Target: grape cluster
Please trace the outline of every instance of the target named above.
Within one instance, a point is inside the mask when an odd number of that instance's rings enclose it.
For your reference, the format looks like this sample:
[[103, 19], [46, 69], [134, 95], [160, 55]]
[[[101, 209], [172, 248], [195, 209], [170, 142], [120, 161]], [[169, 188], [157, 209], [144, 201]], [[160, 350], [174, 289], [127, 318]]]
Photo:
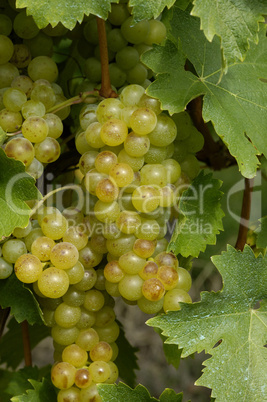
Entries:
[[[57, 113], [49, 113], [50, 109], [60, 103], [64, 102], [65, 98], [60, 87], [55, 82], [58, 75], [58, 69], [56, 64], [49, 56], [38, 56], [32, 59], [29, 50], [26, 45], [14, 45], [8, 36], [0, 35], [0, 126], [7, 134], [8, 141], [3, 145], [6, 155], [22, 162], [26, 166], [26, 171], [36, 179], [43, 175], [44, 165], [56, 161], [60, 155], [60, 145], [57, 140], [63, 132], [63, 125], [62, 120], [67, 117], [69, 110], [63, 110]], [[23, 64], [20, 63], [23, 58]]]

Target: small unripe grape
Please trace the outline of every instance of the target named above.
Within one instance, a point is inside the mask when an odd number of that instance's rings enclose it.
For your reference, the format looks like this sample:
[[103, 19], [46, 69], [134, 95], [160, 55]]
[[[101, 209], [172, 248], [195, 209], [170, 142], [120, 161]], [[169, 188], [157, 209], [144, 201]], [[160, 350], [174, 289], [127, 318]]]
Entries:
[[136, 235], [137, 238], [141, 239], [152, 240], [152, 241], [156, 239], [159, 235], [160, 231], [160, 227], [157, 221], [152, 219], [142, 219], [142, 223], [141, 224], [138, 228], [135, 235]]
[[39, 258], [42, 261], [49, 261], [52, 248], [55, 246], [55, 242], [51, 238], [43, 236], [42, 236], [40, 237], [39, 237], [35, 240], [34, 241], [31, 246], [31, 250], [32, 254]]
[[108, 251], [116, 257], [120, 257], [123, 254], [131, 250], [134, 242], [137, 238], [133, 235], [125, 235], [127, 234], [123, 235], [118, 238], [112, 239], [108, 239], [106, 244]]
[[125, 140], [128, 134], [128, 128], [126, 124], [122, 120], [116, 119], [112, 118], [114, 119], [110, 119], [103, 124], [100, 133], [101, 138], [105, 145], [116, 146], [122, 144]]
[[142, 288], [142, 292], [145, 298], [151, 301], [157, 301], [161, 299], [164, 295], [165, 291], [164, 286], [157, 278], [150, 278], [152, 279], [147, 279], [143, 284]]
[[79, 282], [75, 284], [75, 288], [78, 290], [82, 291], [86, 291], [92, 288], [95, 284], [97, 279], [97, 275], [94, 269], [93, 268], [89, 268], [85, 270], [82, 278]]
[[113, 322], [103, 327], [97, 327], [95, 326], [94, 328], [97, 332], [99, 336], [100, 341], [104, 341], [109, 343], [109, 344], [116, 341], [118, 337], [120, 332], [120, 328], [116, 321], [113, 321]]
[[104, 305], [105, 300], [103, 295], [100, 291], [93, 289], [90, 290], [85, 293], [85, 298], [83, 306], [88, 310], [91, 311], [99, 311]]
[[129, 133], [129, 134], [124, 142], [124, 147], [126, 152], [131, 156], [135, 157], [139, 157], [144, 155], [148, 152], [150, 144], [150, 140], [149, 140], [148, 136], [144, 135], [144, 136], [137, 135], [137, 134], [133, 132]]
[[109, 377], [105, 382], [105, 383], [110, 384], [114, 384], [116, 381], [119, 375], [118, 367], [117, 366], [113, 361], [109, 361], [108, 363], [110, 367], [111, 373]]
[[101, 361], [96, 361], [92, 363], [91, 363], [89, 367], [89, 371], [92, 377], [92, 380], [96, 383], [102, 383], [106, 381], [110, 375], [111, 372], [110, 367], [107, 362]]
[[88, 329], [81, 330], [76, 339], [75, 343], [84, 350], [86, 351], [90, 351], [99, 341], [99, 336], [95, 329], [91, 328], [86, 328]]
[[81, 308], [81, 317], [77, 324], [76, 325], [77, 328], [81, 330], [89, 328], [93, 326], [95, 322], [95, 313], [87, 310], [82, 307]]
[[9, 263], [15, 263], [20, 256], [27, 253], [27, 249], [26, 246], [22, 240], [16, 239], [10, 239], [5, 242], [2, 246], [2, 250], [3, 258]]
[[168, 145], [173, 142], [176, 137], [177, 133], [177, 130], [175, 122], [167, 115], [165, 114], [161, 114], [157, 116], [157, 123], [154, 129], [148, 134], [151, 144], [160, 147], [164, 147]]
[[52, 298], [56, 298], [60, 297], [64, 295], [68, 289], [69, 285], [69, 280], [68, 276], [65, 271], [54, 267], [50, 267], [43, 271], [40, 276], [38, 280], [38, 286], [42, 294], [47, 297]]
[[58, 344], [67, 346], [68, 345], [74, 343], [77, 338], [79, 334], [79, 330], [76, 326], [69, 328], [63, 328], [57, 325], [56, 325], [52, 327], [51, 333], [52, 337]]
[[114, 180], [110, 179], [106, 178], [108, 179], [102, 179], [97, 185], [95, 191], [97, 196], [99, 200], [104, 202], [107, 203], [111, 202], [117, 199], [119, 194], [119, 189], [117, 185]]
[[156, 314], [162, 310], [163, 306], [164, 299], [163, 296], [160, 300], [156, 301], [153, 301], [149, 300], [143, 296], [143, 297], [138, 300], [137, 303], [140, 310], [147, 314]]
[[85, 297], [85, 292], [83, 291], [81, 291], [72, 286], [70, 286], [68, 290], [63, 296], [62, 298], [65, 303], [70, 306], [78, 307], [82, 305], [84, 301]]
[[63, 350], [62, 354], [62, 358], [63, 362], [67, 362], [74, 366], [78, 368], [84, 366], [88, 360], [88, 356], [87, 352], [76, 344], [72, 344], [68, 346]]
[[132, 202], [135, 208], [139, 211], [144, 213], [148, 213], [154, 211], [159, 205], [159, 196], [160, 194], [158, 189], [152, 186], [147, 185], [143, 185], [135, 189], [132, 195]]
[[90, 357], [92, 361], [99, 361], [99, 360], [107, 362], [111, 360], [113, 352], [111, 347], [108, 342], [103, 341], [101, 341], [93, 347], [90, 351]]
[[13, 272], [13, 265], [7, 262], [4, 258], [0, 257], [0, 279], [5, 279], [9, 277]]
[[15, 264], [14, 269], [16, 275], [19, 280], [25, 283], [32, 283], [36, 281], [40, 278], [41, 275], [43, 270], [43, 266], [41, 262], [38, 257], [35, 256], [30, 254], [25, 254], [20, 256], [17, 260]]
[[79, 320], [81, 316], [81, 311], [80, 307], [71, 306], [63, 302], [56, 308], [54, 317], [57, 324], [62, 327], [65, 328], [70, 328], [76, 325], [76, 324]]
[[108, 174], [110, 170], [113, 166], [117, 164], [117, 155], [114, 153], [110, 151], [101, 151], [97, 156], [95, 160], [95, 166], [98, 172]]
[[59, 213], [53, 213], [48, 215], [47, 215], [42, 219], [41, 226], [42, 230], [45, 235], [46, 236], [54, 240], [58, 240], [63, 237], [66, 231], [68, 226], [66, 218], [61, 214]]
[[36, 143], [34, 146], [35, 155], [36, 159], [43, 163], [50, 163], [54, 162], [59, 158], [61, 150], [58, 142], [55, 138], [47, 137], [41, 142]]
[[137, 229], [140, 225], [141, 223], [141, 219], [138, 213], [137, 213], [133, 211], [122, 211], [118, 217], [116, 221], [116, 224], [119, 229], [122, 233], [128, 234], [135, 233]]
[[163, 166], [159, 164], [146, 164], [141, 170], [140, 175], [141, 173], [141, 184], [144, 185], [153, 185], [161, 187], [164, 187], [167, 183], [167, 171], [164, 166]]
[[118, 163], [112, 167], [109, 172], [110, 175], [114, 180], [119, 187], [124, 187], [128, 185], [132, 182], [134, 178], [134, 174], [133, 170], [128, 164], [124, 163]]
[[51, 379], [54, 386], [60, 389], [67, 389], [71, 387], [74, 383], [75, 380], [76, 368], [72, 365], [66, 362], [60, 362], [53, 366], [51, 372]]
[[55, 267], [63, 269], [68, 269], [74, 266], [77, 262], [79, 258], [79, 253], [77, 249], [73, 244], [66, 242], [61, 242], [57, 244], [56, 244], [51, 251], [50, 258], [51, 262]]
[[114, 283], [118, 283], [124, 276], [125, 275], [123, 271], [118, 262], [119, 261], [112, 260], [114, 261], [111, 261], [105, 266], [104, 271], [105, 278], [110, 282]]
[[13, 158], [20, 161], [27, 167], [30, 165], [34, 158], [35, 153], [33, 145], [31, 143], [28, 139], [19, 137], [18, 138], [14, 138], [9, 141], [6, 145], [5, 148], [5, 152], [8, 157]]
[[163, 306], [165, 313], [168, 311], [177, 311], [181, 309], [180, 302], [188, 303], [192, 303], [192, 300], [190, 296], [187, 292], [182, 289], [176, 289], [176, 288], [170, 290], [166, 292], [164, 299], [164, 303]]
[[132, 251], [130, 251], [120, 256], [119, 260], [119, 264], [125, 273], [132, 275], [139, 273], [143, 268], [146, 262], [146, 260], [142, 258], [137, 255]]
[[34, 143], [39, 143], [45, 140], [48, 134], [48, 126], [45, 120], [41, 117], [30, 116], [23, 122], [21, 130], [24, 137], [30, 141]]
[[140, 276], [138, 275], [125, 275], [123, 279], [119, 282], [119, 291], [122, 297], [123, 297], [128, 300], [132, 301], [137, 300], [142, 297], [142, 286], [144, 282]]
[[96, 316], [95, 325], [97, 327], [103, 327], [112, 323], [115, 319], [116, 318], [115, 313], [113, 307], [112, 307], [108, 305], [104, 305], [100, 310], [96, 312]]
[[124, 107], [124, 105], [118, 99], [112, 98], [107, 98], [100, 102], [96, 110], [96, 112], [97, 120], [102, 124], [108, 120], [111, 119], [120, 119], [121, 117], [121, 112]]
[[80, 402], [102, 402], [102, 399], [98, 393], [96, 384], [94, 384], [84, 389], [81, 389], [80, 394]]
[[71, 387], [67, 389], [61, 389], [58, 394], [57, 397], [57, 402], [81, 402], [80, 395], [80, 390], [74, 387]]
[[192, 283], [192, 279], [190, 273], [185, 269], [181, 267], [178, 267], [177, 271], [178, 275], [178, 282], [176, 286], [176, 288], [181, 289], [187, 292], [190, 290]]
[[154, 111], [148, 108], [139, 108], [135, 111], [134, 111], [130, 119], [130, 125], [132, 129], [136, 134], [141, 135], [146, 135], [150, 133], [156, 127], [157, 121], [157, 117]]

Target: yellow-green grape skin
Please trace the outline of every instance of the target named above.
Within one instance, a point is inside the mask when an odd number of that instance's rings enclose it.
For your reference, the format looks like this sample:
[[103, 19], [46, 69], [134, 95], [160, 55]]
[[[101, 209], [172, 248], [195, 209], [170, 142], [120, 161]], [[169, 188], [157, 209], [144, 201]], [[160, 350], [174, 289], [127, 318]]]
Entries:
[[14, 46], [11, 40], [8, 36], [4, 35], [0, 35], [0, 51], [1, 49], [0, 63], [1, 65], [7, 63], [11, 58], [13, 54], [14, 50]]
[[89, 268], [85, 270], [82, 278], [78, 283], [74, 284], [75, 288], [78, 290], [82, 291], [86, 291], [92, 288], [95, 284], [97, 279], [97, 275], [94, 269], [95, 268]]
[[144, 164], [144, 158], [143, 156], [139, 157], [134, 157], [129, 155], [125, 150], [126, 149], [122, 149], [118, 155], [118, 162], [121, 163], [127, 164], [132, 168], [134, 172], [138, 172], [142, 167]]
[[118, 163], [112, 167], [109, 172], [109, 174], [114, 180], [118, 186], [119, 187], [124, 187], [128, 185], [133, 181], [134, 177], [134, 172], [133, 170], [128, 164], [124, 163]]
[[74, 266], [77, 262], [79, 258], [79, 254], [77, 248], [71, 243], [65, 242], [61, 242], [57, 244], [56, 244], [51, 251], [50, 258], [51, 262], [55, 267], [63, 269], [68, 269]]
[[154, 111], [148, 108], [139, 108], [135, 111], [134, 111], [130, 118], [130, 122], [129, 122], [132, 129], [136, 134], [141, 135], [146, 135], [153, 131], [156, 126], [157, 122], [157, 116]]
[[96, 168], [98, 172], [102, 173], [109, 174], [110, 169], [115, 165], [117, 164], [117, 155], [114, 153], [110, 151], [101, 151], [97, 156], [95, 160], [95, 168]]
[[27, 100], [27, 96], [26, 95], [22, 90], [15, 88], [9, 88], [4, 92], [3, 97], [3, 103], [6, 108], [11, 111], [15, 112], [19, 112], [24, 104], [25, 104]]
[[119, 284], [117, 283], [113, 283], [106, 280], [105, 285], [105, 289], [108, 294], [114, 298], [116, 297], [120, 297], [121, 296], [119, 290]]
[[88, 355], [86, 351], [77, 345], [76, 344], [73, 344], [66, 346], [62, 353], [62, 358], [63, 362], [67, 362], [77, 368], [83, 367], [86, 363], [88, 359]]
[[43, 266], [41, 262], [38, 257], [35, 256], [30, 254], [24, 254], [19, 257], [16, 262], [14, 268], [15, 273], [17, 277], [21, 282], [26, 283], [32, 283], [38, 280], [43, 270]]
[[105, 382], [107, 384], [114, 384], [116, 381], [119, 375], [118, 367], [117, 366], [113, 361], [109, 361], [108, 363], [110, 367], [111, 373], [109, 377]]
[[147, 108], [154, 111], [155, 114], [157, 115], [161, 113], [161, 109], [159, 100], [155, 98], [153, 98], [145, 94], [143, 94], [138, 103], [138, 107], [145, 108]]
[[175, 124], [173, 120], [168, 116], [164, 114], [161, 114], [157, 116], [157, 122], [156, 126], [153, 131], [148, 134], [151, 144], [156, 146], [163, 147], [167, 146], [175, 140], [177, 133], [177, 129]]
[[121, 117], [121, 112], [124, 107], [124, 106], [120, 100], [113, 98], [107, 98], [100, 102], [96, 110], [96, 112], [97, 120], [102, 124], [108, 120], [113, 118], [120, 119]]
[[159, 279], [155, 278], [151, 278], [146, 280], [145, 280], [142, 287], [142, 293], [145, 298], [151, 301], [157, 301], [161, 299], [164, 296], [165, 290], [164, 286]]
[[46, 215], [42, 220], [41, 224], [41, 228], [45, 236], [46, 236], [54, 240], [58, 240], [62, 238], [64, 235], [68, 227], [68, 224], [66, 219], [62, 214], [58, 213], [51, 213], [53, 214]]
[[81, 402], [80, 395], [80, 390], [74, 387], [71, 387], [67, 389], [61, 389], [58, 394], [57, 397], [57, 402], [63, 402], [67, 401], [76, 402]]
[[176, 287], [176, 286], [178, 282], [178, 274], [176, 269], [170, 266], [164, 265], [163, 265], [159, 267], [157, 275], [157, 278], [163, 283], [165, 290], [170, 290]]
[[3, 258], [9, 263], [15, 263], [19, 257], [27, 253], [27, 249], [26, 246], [22, 240], [16, 239], [8, 239], [2, 246], [2, 250]]
[[80, 319], [81, 315], [81, 311], [80, 307], [72, 306], [69, 305], [63, 302], [56, 309], [54, 318], [56, 322], [56, 324], [63, 328], [70, 328], [76, 325], [77, 323]]
[[23, 122], [21, 130], [24, 137], [30, 141], [34, 143], [38, 143], [44, 141], [48, 134], [48, 126], [45, 120], [41, 117], [30, 116]]
[[118, 203], [116, 201], [110, 202], [105, 202], [98, 200], [96, 203], [94, 208], [94, 212], [96, 216], [99, 221], [104, 222], [110, 223], [115, 221], [118, 217], [120, 212], [120, 208]]
[[80, 250], [85, 247], [88, 241], [88, 237], [84, 231], [82, 227], [78, 226], [72, 226], [70, 227], [69, 227], [63, 236], [63, 242], [68, 242], [74, 245], [77, 249], [78, 250]]
[[150, 28], [148, 33], [144, 41], [145, 44], [147, 45], [160, 44], [166, 37], [166, 28], [163, 22], [157, 20], [152, 19], [148, 21], [150, 26]]
[[101, 361], [94, 361], [96, 362], [92, 362], [89, 367], [89, 371], [92, 377], [92, 380], [96, 383], [102, 383], [106, 381], [110, 375], [111, 372], [110, 367], [107, 362]]
[[109, 252], [116, 257], [120, 257], [123, 254], [131, 250], [133, 245], [136, 238], [133, 234], [128, 235], [124, 234], [118, 238], [112, 239], [108, 239], [106, 245]]
[[88, 329], [81, 330], [78, 335], [76, 340], [75, 343], [84, 350], [86, 351], [90, 351], [99, 341], [99, 336], [95, 329], [91, 328], [86, 328]]
[[159, 189], [160, 194], [159, 197], [159, 206], [162, 207], [169, 208], [167, 207], [172, 207], [174, 203], [175, 195], [173, 189], [170, 185], [168, 185]]
[[63, 389], [67, 389], [71, 387], [74, 383], [75, 380], [76, 368], [72, 365], [66, 362], [60, 362], [53, 366], [51, 372], [51, 378], [52, 382], [56, 388]]
[[136, 157], [140, 157], [144, 155], [148, 152], [150, 144], [150, 140], [149, 140], [148, 136], [144, 135], [144, 136], [137, 135], [137, 134], [133, 132], [129, 133], [129, 134], [124, 142], [124, 148], [127, 153], [131, 156]]
[[140, 278], [140, 276], [136, 274], [134, 275], [130, 275], [126, 274], [123, 279], [119, 282], [119, 291], [122, 297], [123, 297], [128, 300], [133, 301], [137, 300], [142, 297], [142, 287], [144, 282], [142, 278]]
[[106, 242], [106, 241], [105, 237], [101, 234], [95, 234], [91, 236], [90, 243], [93, 250], [97, 253], [103, 253], [101, 254], [107, 253]]
[[114, 307], [108, 305], [104, 305], [100, 310], [96, 312], [95, 326], [98, 327], [103, 327], [110, 324], [115, 320], [116, 316], [114, 311]]
[[54, 267], [50, 267], [43, 271], [38, 280], [38, 286], [42, 294], [47, 297], [52, 298], [56, 298], [61, 297], [67, 292], [69, 285], [69, 280], [68, 276], [65, 271]]
[[39, 237], [35, 240], [34, 241], [31, 246], [31, 253], [40, 259], [40, 261], [49, 261], [52, 248], [56, 245], [55, 244], [54, 240], [44, 236], [40, 236], [42, 237]]
[[27, 226], [23, 228], [19, 227], [17, 227], [13, 230], [12, 235], [17, 238], [23, 238], [28, 235], [31, 231], [32, 229], [32, 225], [30, 220]]
[[100, 134], [101, 138], [104, 143], [105, 144], [111, 146], [116, 146], [122, 144], [125, 140], [128, 134], [128, 128], [126, 124], [122, 120], [116, 119], [110, 119], [104, 123], [101, 128]]
[[94, 148], [100, 148], [104, 146], [105, 144], [101, 138], [100, 134], [102, 126], [99, 122], [92, 122], [87, 128], [85, 132], [85, 136], [86, 140], [89, 145], [90, 146]]
[[132, 202], [137, 211], [145, 213], [149, 213], [155, 210], [159, 205], [159, 196], [160, 194], [158, 189], [152, 186], [146, 185], [142, 185], [134, 190], [132, 194]]
[[67, 274], [69, 279], [69, 283], [70, 285], [79, 283], [82, 279], [84, 275], [84, 267], [80, 261], [77, 261], [77, 262], [74, 266], [70, 268], [65, 270], [65, 271]]
[[80, 394], [80, 401], [78, 402], [102, 402], [102, 399], [99, 394], [97, 388], [96, 384], [93, 384], [88, 387], [84, 389], [81, 389]]
[[102, 179], [97, 185], [95, 190], [96, 194], [96, 195], [100, 201], [107, 203], [109, 203], [117, 199], [119, 194], [119, 189], [117, 185], [113, 179], [107, 179], [109, 178], [105, 179]]
[[17, 137], [19, 138], [14, 138], [9, 141], [6, 145], [5, 148], [5, 152], [8, 157], [13, 158], [20, 161], [27, 167], [30, 165], [34, 158], [35, 153], [34, 148], [30, 141], [25, 138], [23, 138]]
[[141, 176], [141, 184], [144, 185], [154, 185], [158, 187], [164, 187], [167, 183], [167, 172], [165, 168], [165, 167], [160, 164], [146, 164], [141, 170], [140, 174]]
[[113, 352], [111, 347], [108, 342], [103, 341], [101, 341], [93, 347], [90, 351], [90, 359], [93, 361], [103, 361], [107, 362], [111, 360]]
[[123, 270], [126, 274], [134, 275], [140, 272], [143, 268], [146, 262], [146, 260], [142, 258], [137, 255], [132, 251], [130, 251], [120, 256], [119, 260], [119, 264]]
[[50, 163], [54, 162], [59, 158], [61, 150], [60, 146], [57, 140], [53, 138], [49, 137], [46, 137], [43, 141], [36, 143], [35, 142], [34, 149], [36, 159], [43, 163]]
[[131, 234], [135, 233], [137, 229], [141, 224], [141, 219], [138, 213], [133, 211], [122, 211], [116, 220], [116, 224], [119, 230], [123, 233], [127, 234]]
[[160, 227], [157, 221], [152, 219], [142, 219], [142, 223], [141, 224], [138, 228], [135, 234], [138, 239], [153, 240], [157, 239], [158, 236], [160, 232]]
[[95, 312], [100, 310], [104, 305], [105, 301], [103, 294], [99, 291], [95, 289], [90, 289], [92, 290], [88, 290], [85, 295], [85, 299], [83, 305], [86, 310]]
[[176, 160], [172, 159], [167, 159], [163, 161], [162, 164], [165, 168], [167, 172], [167, 182], [170, 183], [176, 183], [179, 178], [181, 174], [181, 167], [179, 163]]
[[157, 301], [153, 301], [149, 300], [143, 296], [137, 302], [137, 304], [141, 311], [142, 311], [147, 314], [156, 314], [161, 311], [163, 307], [164, 297]]
[[104, 269], [104, 275], [107, 281], [114, 283], [118, 283], [124, 276], [125, 275], [123, 271], [118, 262], [119, 261], [114, 260], [107, 263]]
[[56, 63], [50, 58], [46, 56], [38, 56], [33, 59], [32, 60], [28, 66], [28, 74], [33, 81], [35, 81], [39, 79], [45, 79], [49, 81], [50, 82], [55, 82], [58, 76], [58, 69]]
[[103, 327], [98, 327], [94, 326], [94, 328], [98, 334], [99, 336], [99, 340], [102, 341], [108, 342], [109, 344], [116, 341], [118, 337], [120, 332], [120, 328], [116, 321], [113, 321], [113, 322]]
[[54, 341], [61, 345], [65, 345], [66, 346], [72, 343], [74, 343], [77, 338], [79, 334], [79, 330], [76, 326], [69, 328], [63, 328], [57, 325], [56, 325], [52, 327], [51, 332], [52, 337]]
[[79, 321], [76, 325], [76, 326], [79, 330], [83, 330], [87, 328], [89, 328], [93, 326], [95, 322], [95, 314], [94, 312], [90, 312], [81, 307], [81, 317]]
[[192, 303], [192, 300], [190, 296], [187, 292], [182, 289], [176, 289], [176, 288], [170, 290], [166, 292], [164, 299], [163, 308], [165, 312], [165, 313], [169, 311], [177, 311], [181, 309], [180, 302], [188, 303]]
[[185, 269], [181, 267], [178, 267], [177, 269], [178, 277], [178, 281], [176, 287], [176, 288], [184, 290], [186, 292], [188, 292], [190, 290], [192, 283], [192, 279], [190, 273]]
[[31, 251], [31, 248], [32, 244], [36, 238], [37, 239], [39, 237], [44, 236], [43, 232], [42, 232], [41, 228], [34, 228], [24, 239], [24, 246], [26, 246], [27, 250], [30, 251]]
[[[79, 307], [82, 305], [83, 305], [85, 297], [85, 292], [77, 289], [73, 286], [70, 286], [68, 290], [63, 296], [62, 298], [63, 302], [67, 304], [68, 306]], [[81, 314], [79, 314], [80, 316], [78, 321], [80, 320], [81, 316]]]
[[60, 137], [63, 132], [63, 124], [60, 118], [60, 117], [53, 113], [48, 113], [44, 115], [43, 118], [46, 122], [48, 126], [48, 137], [53, 137], [51, 138], [57, 139]]
[[79, 164], [79, 168], [82, 174], [84, 175], [89, 171], [94, 168], [95, 168], [95, 160], [98, 155], [98, 152], [96, 151], [87, 151], [80, 157]]

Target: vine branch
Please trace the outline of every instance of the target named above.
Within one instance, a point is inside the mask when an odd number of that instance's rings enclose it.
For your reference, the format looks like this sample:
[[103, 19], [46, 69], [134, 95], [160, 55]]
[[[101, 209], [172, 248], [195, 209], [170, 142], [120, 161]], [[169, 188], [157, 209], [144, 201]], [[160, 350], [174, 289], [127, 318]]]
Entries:
[[108, 50], [106, 33], [105, 22], [104, 20], [98, 17], [96, 17], [97, 23], [99, 43], [100, 52], [101, 66], [101, 88], [99, 91], [99, 95], [105, 98], [113, 98], [117, 97], [117, 96], [116, 92], [112, 89], [110, 80], [109, 67]]
[[248, 230], [249, 228], [249, 223], [251, 207], [251, 197], [253, 190], [253, 184], [254, 180], [245, 178], [245, 188], [243, 194], [243, 199], [242, 206], [240, 223], [238, 237], [236, 243], [235, 248], [242, 251], [243, 250], [246, 243]]
[[21, 323], [22, 333], [23, 344], [24, 354], [25, 366], [32, 366], [32, 359], [31, 350], [29, 332], [28, 323], [26, 320]]

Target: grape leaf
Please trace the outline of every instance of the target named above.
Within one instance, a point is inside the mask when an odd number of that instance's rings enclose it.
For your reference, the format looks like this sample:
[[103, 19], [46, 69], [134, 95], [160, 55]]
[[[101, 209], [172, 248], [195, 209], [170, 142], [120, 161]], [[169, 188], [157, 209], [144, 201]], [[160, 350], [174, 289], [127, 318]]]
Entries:
[[12, 397], [11, 400], [13, 402], [49, 402], [56, 401], [57, 399], [57, 395], [54, 387], [50, 381], [45, 378], [40, 382], [32, 379], [28, 380], [33, 387], [33, 389], [28, 389], [25, 394], [20, 395]]
[[33, 378], [37, 380], [39, 375], [39, 371], [37, 367], [25, 367], [15, 372], [10, 371], [6, 370], [0, 370], [0, 379], [1, 399], [0, 397], [1, 402], [9, 402], [11, 397], [22, 393], [26, 391], [29, 387], [28, 379]]
[[120, 0], [100, 0], [102, 1], [89, 0], [16, 0], [16, 6], [22, 8], [27, 6], [27, 14], [32, 15], [38, 27], [43, 28], [50, 24], [54, 27], [60, 22], [68, 29], [73, 29], [77, 21], [81, 23], [85, 15], [93, 14], [101, 18], [106, 19], [111, 8], [111, 3], [118, 3]]
[[134, 390], [127, 385], [120, 382], [119, 384], [98, 384], [98, 391], [101, 397], [103, 402], [150, 402], [154, 401], [167, 402], [182, 402], [182, 393], [176, 394], [172, 389], [166, 389], [160, 396], [159, 400], [153, 397], [151, 397], [148, 391], [144, 386], [139, 384]]
[[[259, 161], [256, 155], [263, 154], [267, 155], [267, 144], [265, 136], [265, 131], [267, 124], [267, 97], [266, 84], [262, 79], [267, 77], [267, 42], [264, 26], [260, 29], [258, 45], [252, 43], [244, 62], [237, 61], [228, 66], [228, 73], [222, 76], [221, 63], [221, 52], [219, 38], [215, 36], [212, 43], [208, 42], [203, 33], [199, 28], [199, 20], [174, 6], [172, 10], [173, 17], [170, 22], [172, 29], [171, 38], [176, 38], [176, 44], [171, 40], [166, 41], [165, 46], [156, 46], [143, 54], [142, 61], [149, 67], [158, 74], [157, 78], [147, 89], [148, 94], [160, 99], [163, 109], [169, 110], [171, 114], [182, 111], [191, 100], [204, 94], [203, 103], [203, 117], [206, 122], [211, 120], [217, 133], [228, 147], [230, 152], [237, 160], [241, 173], [246, 177], [250, 178], [255, 175]], [[190, 60], [195, 70], [195, 74], [184, 69], [186, 58]]]
[[5, 141], [7, 137], [7, 136], [6, 132], [1, 128], [3, 127], [0, 127], [0, 145], [2, 145]]
[[[121, 323], [117, 321], [120, 327], [120, 331], [119, 336], [116, 341], [119, 349], [119, 353], [117, 358], [115, 362], [118, 368], [120, 378], [127, 383], [128, 386], [134, 387], [135, 385], [136, 374], [135, 374], [134, 370], [138, 370], [137, 358], [136, 353], [138, 350], [138, 348], [132, 346], [127, 339]], [[127, 359], [124, 357], [127, 356]]]
[[223, 50], [223, 54], [227, 64], [231, 63], [238, 59], [243, 61], [250, 44], [249, 41], [256, 43], [258, 42], [259, 23], [264, 21], [263, 14], [267, 14], [267, 6], [266, 1], [260, 0], [211, 0], [194, 0], [194, 5], [191, 14], [201, 19], [201, 27], [210, 43], [213, 39], [214, 35], [218, 35], [221, 39], [221, 45]]
[[261, 223], [260, 230], [261, 231], [257, 232], [256, 245], [258, 248], [263, 248], [267, 247], [267, 215], [260, 220]]
[[[8, 331], [2, 337], [0, 341], [0, 347], [1, 351], [0, 360], [0, 364], [5, 363], [7, 367], [9, 367], [15, 370], [24, 358], [23, 344], [22, 335], [21, 325], [17, 323], [13, 317], [9, 322], [7, 327]], [[40, 342], [46, 337], [50, 336], [50, 329], [43, 325], [34, 325], [28, 327], [31, 347], [32, 349]]]
[[[202, 375], [195, 384], [212, 388], [212, 396], [216, 398], [216, 402], [249, 401], [262, 401], [266, 399], [267, 376], [267, 350], [264, 346], [267, 341], [267, 257], [260, 255], [256, 258], [250, 247], [246, 246], [243, 252], [235, 250], [232, 246], [228, 246], [227, 251], [218, 256], [211, 257], [213, 262], [220, 272], [223, 278], [223, 289], [218, 292], [202, 292], [200, 302], [189, 304], [182, 304], [181, 310], [152, 318], [146, 324], [160, 328], [168, 338], [167, 342], [178, 345], [183, 348], [182, 357], [204, 350], [212, 356], [204, 362], [205, 367]], [[260, 308], [256, 309], [255, 305], [259, 300], [263, 300]]]
[[176, 369], [179, 367], [180, 363], [181, 354], [182, 350], [180, 349], [178, 349], [177, 345], [170, 344], [166, 343], [165, 342], [167, 338], [166, 337], [162, 335], [162, 331], [159, 329], [155, 327], [154, 330], [158, 333], [161, 338], [163, 342], [163, 350], [168, 364], [172, 364]]
[[223, 230], [222, 221], [224, 214], [220, 206], [220, 202], [223, 193], [218, 189], [222, 186], [220, 181], [212, 178], [212, 174], [205, 175], [202, 171], [193, 181], [190, 187], [183, 192], [179, 205], [179, 210], [180, 214], [170, 242], [168, 246], [168, 251], [173, 251], [176, 255], [179, 253], [185, 257], [193, 256], [197, 258], [201, 251], [205, 251], [207, 244], [216, 244], [216, 234]]
[[[133, 7], [133, 14], [135, 21], [139, 21], [144, 19], [148, 19], [157, 18], [163, 10], [166, 7], [170, 8], [175, 2], [175, 0], [153, 0], [148, 2], [144, 2], [139, 0], [130, 0], [129, 5]], [[189, 2], [189, 0], [178, 0], [178, 6], [180, 2], [182, 6], [182, 7], [187, 6]]]
[[3, 308], [10, 307], [11, 309], [11, 313], [19, 323], [25, 320], [27, 320], [29, 324], [43, 324], [42, 313], [38, 303], [31, 290], [27, 287], [25, 287], [23, 283], [17, 279], [16, 275], [13, 273], [9, 278], [0, 281], [0, 304]]
[[0, 148], [0, 208], [1, 212], [0, 229], [0, 239], [4, 236], [8, 236], [11, 234], [15, 227], [26, 227], [29, 221], [30, 209], [24, 201], [41, 198], [41, 194], [34, 185], [35, 182], [33, 178], [25, 172], [25, 167], [21, 162], [7, 157], [4, 151]]

